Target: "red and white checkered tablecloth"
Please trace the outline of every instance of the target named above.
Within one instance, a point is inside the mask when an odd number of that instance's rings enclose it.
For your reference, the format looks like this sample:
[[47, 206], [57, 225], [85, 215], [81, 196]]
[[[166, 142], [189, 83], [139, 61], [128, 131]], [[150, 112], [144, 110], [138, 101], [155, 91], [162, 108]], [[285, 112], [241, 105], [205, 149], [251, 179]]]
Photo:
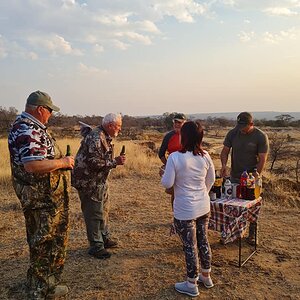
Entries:
[[235, 240], [239, 237], [243, 237], [247, 226], [247, 222], [256, 222], [259, 214], [262, 203], [262, 198], [260, 197], [251, 201], [236, 198], [232, 199], [218, 199], [214, 201], [211, 201], [211, 216], [209, 222], [209, 229], [221, 232], [221, 239], [225, 244], [231, 242]]

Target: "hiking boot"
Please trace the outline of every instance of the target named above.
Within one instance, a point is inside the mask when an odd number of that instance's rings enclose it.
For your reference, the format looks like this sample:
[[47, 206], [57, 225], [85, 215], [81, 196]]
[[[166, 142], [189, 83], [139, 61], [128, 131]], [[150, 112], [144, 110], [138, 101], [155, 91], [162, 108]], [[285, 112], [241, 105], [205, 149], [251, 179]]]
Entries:
[[104, 248], [116, 248], [118, 246], [118, 242], [114, 240], [110, 239], [104, 239]]
[[189, 281], [185, 281], [183, 282], [179, 282], [175, 284], [175, 290], [179, 292], [180, 293], [188, 295], [192, 297], [195, 297], [199, 295], [199, 292], [197, 284], [193, 284], [188, 282]]
[[100, 259], [106, 259], [111, 257], [111, 255], [106, 249], [102, 249], [95, 247], [93, 247], [89, 249], [88, 254], [95, 257], [95, 258]]
[[68, 287], [64, 285], [57, 285], [54, 289], [54, 290], [48, 293], [46, 299], [57, 299], [61, 297], [63, 297], [67, 295], [69, 291]]
[[206, 277], [201, 274], [199, 274], [198, 283], [203, 283], [203, 285], [207, 288], [212, 288], [214, 285], [210, 276], [208, 277]]

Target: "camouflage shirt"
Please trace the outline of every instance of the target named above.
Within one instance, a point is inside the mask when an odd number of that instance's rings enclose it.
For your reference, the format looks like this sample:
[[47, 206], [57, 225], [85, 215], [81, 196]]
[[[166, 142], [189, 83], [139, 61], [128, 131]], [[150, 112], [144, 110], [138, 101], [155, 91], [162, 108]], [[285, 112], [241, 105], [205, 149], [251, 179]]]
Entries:
[[[24, 167], [24, 163], [36, 160], [51, 159], [63, 157], [61, 152], [54, 140], [47, 131], [46, 126], [44, 125], [31, 115], [25, 112], [18, 116], [13, 124], [8, 137], [8, 141], [13, 181], [14, 188], [21, 202], [23, 209], [30, 208], [32, 209], [50, 207], [56, 207], [60, 205], [60, 202], [64, 201], [64, 192], [69, 180], [68, 172], [64, 170], [58, 170], [46, 173], [35, 173], [27, 172]], [[58, 198], [57, 194], [60, 194]]]
[[85, 135], [82, 141], [79, 149], [75, 159], [75, 163], [73, 173], [73, 186], [78, 189], [85, 189], [94, 190], [97, 186], [105, 183], [109, 174], [111, 169], [117, 166], [116, 160], [114, 158], [112, 140], [110, 136], [106, 133], [102, 126], [99, 126], [92, 130], [90, 127], [88, 131], [85, 131]]
[[55, 157], [54, 142], [50, 135], [47, 133], [46, 126], [40, 122], [30, 114], [24, 112], [17, 117], [12, 127], [8, 137], [9, 150], [13, 176], [29, 184], [38, 179], [42, 175], [33, 174], [26, 172], [23, 165], [24, 163], [35, 160], [52, 159]]

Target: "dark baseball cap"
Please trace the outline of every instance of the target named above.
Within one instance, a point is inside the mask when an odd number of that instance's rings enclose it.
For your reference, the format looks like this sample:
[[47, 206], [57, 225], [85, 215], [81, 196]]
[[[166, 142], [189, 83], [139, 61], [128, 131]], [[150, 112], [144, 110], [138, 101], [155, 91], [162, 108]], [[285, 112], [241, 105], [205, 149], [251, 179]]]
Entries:
[[182, 113], [178, 113], [174, 115], [173, 120], [181, 121], [181, 122], [186, 120], [187, 119], [185, 115]]
[[38, 91], [33, 92], [28, 96], [26, 104], [31, 105], [38, 106], [42, 106], [47, 107], [57, 112], [61, 109], [60, 108], [54, 105], [50, 96], [46, 93], [38, 90]]
[[242, 112], [238, 115], [237, 119], [237, 123], [238, 127], [243, 128], [247, 126], [251, 123], [253, 122], [253, 117], [251, 113], [247, 112]]

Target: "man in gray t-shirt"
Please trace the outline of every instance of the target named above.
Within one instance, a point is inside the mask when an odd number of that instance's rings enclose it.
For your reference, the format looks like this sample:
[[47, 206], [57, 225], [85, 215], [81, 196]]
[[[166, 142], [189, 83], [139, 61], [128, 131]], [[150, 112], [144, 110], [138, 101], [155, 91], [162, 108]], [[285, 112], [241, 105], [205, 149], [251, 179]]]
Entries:
[[[254, 126], [252, 115], [248, 112], [243, 112], [238, 115], [236, 127], [230, 130], [227, 134], [223, 143], [224, 146], [220, 156], [222, 165], [221, 170], [221, 176], [226, 177], [226, 167], [230, 150], [231, 150], [231, 181], [234, 183], [239, 183], [242, 172], [245, 170], [253, 172], [255, 167], [260, 175], [266, 163], [269, 147], [268, 136], [262, 131]], [[250, 223], [248, 241], [253, 245], [255, 228], [254, 223]]]
[[221, 176], [226, 177], [226, 167], [230, 150], [231, 148], [231, 173], [230, 173], [232, 182], [239, 183], [240, 177], [243, 171], [246, 170], [252, 172], [257, 167], [257, 171], [260, 175], [265, 165], [269, 149], [269, 145], [267, 135], [262, 131], [254, 126], [252, 114], [245, 112], [241, 112], [237, 118], [237, 123], [236, 127], [230, 130], [227, 134], [223, 143], [224, 146], [221, 152], [221, 161], [222, 165], [221, 172]]

